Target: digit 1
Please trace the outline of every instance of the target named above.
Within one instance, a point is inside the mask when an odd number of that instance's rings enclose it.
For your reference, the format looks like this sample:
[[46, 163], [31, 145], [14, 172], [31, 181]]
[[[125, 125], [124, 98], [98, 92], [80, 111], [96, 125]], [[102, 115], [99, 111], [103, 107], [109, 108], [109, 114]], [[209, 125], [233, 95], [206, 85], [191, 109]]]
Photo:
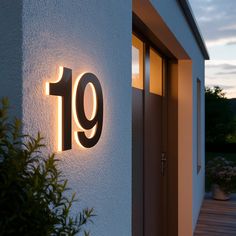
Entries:
[[61, 108], [61, 114], [58, 114], [58, 120], [60, 121], [58, 124], [59, 139], [58, 140], [58, 147], [59, 151], [62, 151], [71, 149], [72, 144], [71, 139], [72, 128], [71, 121], [72, 114], [71, 109], [71, 104], [72, 98], [71, 100], [72, 94], [71, 96], [72, 86], [72, 70], [68, 68], [64, 67], [63, 66], [63, 71], [61, 79], [58, 82], [49, 84], [49, 94], [51, 95], [60, 96], [61, 98], [61, 105], [60, 102], [60, 97], [58, 103], [58, 111], [59, 113]]
[[[78, 86], [76, 92], [76, 113], [80, 126], [85, 130], [89, 130], [96, 127], [96, 130], [93, 136], [94, 137], [87, 137], [84, 131], [80, 131], [76, 134], [80, 143], [83, 147], [90, 148], [94, 146], [98, 141], [101, 135], [103, 122], [103, 98], [102, 89], [100, 83], [98, 79], [94, 74], [90, 73], [85, 73], [81, 78], [78, 84]], [[94, 116], [91, 120], [87, 119], [84, 108], [84, 95], [86, 86], [90, 83], [91, 83], [94, 89], [96, 94], [93, 95], [97, 97], [96, 98], [95, 101], [97, 103], [92, 105], [97, 107]]]

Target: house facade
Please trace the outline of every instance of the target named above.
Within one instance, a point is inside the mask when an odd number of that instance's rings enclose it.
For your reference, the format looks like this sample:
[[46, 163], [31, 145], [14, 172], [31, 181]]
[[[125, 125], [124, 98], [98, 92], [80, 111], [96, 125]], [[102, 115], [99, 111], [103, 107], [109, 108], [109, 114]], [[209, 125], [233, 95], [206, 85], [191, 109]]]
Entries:
[[73, 0], [29, 0], [15, 1], [3, 0], [0, 4], [0, 95], [9, 97], [13, 114], [24, 121], [23, 132], [35, 135], [39, 130], [45, 138], [47, 146], [46, 153], [55, 152], [60, 160], [59, 166], [67, 179], [72, 192], [76, 192], [79, 200], [73, 207], [72, 214], [76, 214], [83, 207], [94, 207], [96, 216], [93, 224], [89, 226], [92, 235], [103, 236], [175, 236], [188, 236], [193, 235], [204, 194], [204, 142], [204, 60], [209, 59], [207, 51], [187, 0], [101, 0], [97, 1]]

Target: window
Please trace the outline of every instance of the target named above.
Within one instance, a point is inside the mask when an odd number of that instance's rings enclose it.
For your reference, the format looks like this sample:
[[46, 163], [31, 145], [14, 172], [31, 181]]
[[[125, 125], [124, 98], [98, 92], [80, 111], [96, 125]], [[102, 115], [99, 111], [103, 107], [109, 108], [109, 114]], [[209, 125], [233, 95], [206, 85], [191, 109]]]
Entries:
[[134, 35], [132, 35], [132, 87], [140, 89], [142, 89], [144, 88], [143, 83], [143, 73], [144, 55], [144, 43]]
[[201, 140], [201, 122], [201, 83], [200, 79], [197, 79], [197, 173], [199, 173], [201, 168], [202, 163], [201, 156], [202, 151]]
[[[132, 37], [132, 87], [139, 89], [144, 89], [144, 63], [145, 65], [144, 58], [144, 42], [142, 41], [137, 37], [133, 34]], [[163, 88], [162, 89], [163, 71], [163, 65], [164, 61], [162, 57], [157, 51], [150, 46], [147, 50], [149, 51], [150, 70], [150, 74], [149, 89], [150, 93], [157, 95], [162, 96], [162, 92]]]
[[150, 86], [150, 92], [161, 96], [162, 94], [162, 76], [163, 78], [162, 72], [163, 74], [162, 66], [163, 60], [162, 58], [154, 49], [150, 48]]

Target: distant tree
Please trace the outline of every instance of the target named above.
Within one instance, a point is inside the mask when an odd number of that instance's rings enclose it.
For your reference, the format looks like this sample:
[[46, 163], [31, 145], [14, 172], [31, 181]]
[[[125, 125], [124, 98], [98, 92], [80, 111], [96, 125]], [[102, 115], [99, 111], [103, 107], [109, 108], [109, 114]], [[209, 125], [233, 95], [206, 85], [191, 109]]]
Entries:
[[[236, 126], [236, 98], [233, 98], [229, 99], [229, 100], [231, 108], [234, 118], [235, 128]], [[233, 134], [228, 135], [227, 140], [227, 142], [232, 143], [236, 143], [236, 128]]]
[[209, 143], [224, 143], [227, 141], [227, 137], [230, 135], [234, 134], [235, 130], [235, 123], [234, 116], [231, 109], [229, 99], [226, 98], [222, 88], [218, 87], [220, 86], [216, 86], [212, 88], [206, 88], [205, 91], [205, 101], [206, 135], [206, 142]]

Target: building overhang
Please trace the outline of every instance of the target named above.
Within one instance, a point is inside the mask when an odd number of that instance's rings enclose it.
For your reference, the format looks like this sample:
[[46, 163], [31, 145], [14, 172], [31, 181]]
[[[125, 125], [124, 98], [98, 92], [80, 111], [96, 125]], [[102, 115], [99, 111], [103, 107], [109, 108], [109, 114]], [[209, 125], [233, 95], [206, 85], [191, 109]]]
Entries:
[[[137, 0], [132, 0], [133, 18], [133, 26], [144, 32], [149, 36], [153, 34], [159, 42], [158, 45], [162, 48], [164, 52], [167, 56], [172, 54], [175, 58], [180, 59], [190, 59], [190, 56], [186, 49], [183, 45], [176, 37], [176, 36], [167, 23], [153, 5], [150, 0], [145, 0], [141, 1]], [[193, 37], [196, 41], [196, 46], [199, 48], [200, 52], [205, 60], [209, 60], [209, 55], [203, 38], [200, 32], [199, 28], [195, 19], [188, 0], [175, 0], [177, 5], [182, 14], [184, 19], [189, 27], [189, 32], [192, 33]], [[166, 51], [170, 51], [167, 54]]]
[[195, 18], [192, 10], [188, 0], [177, 0], [177, 1], [182, 9], [183, 12], [187, 21], [194, 36], [203, 55], [206, 60], [208, 60], [210, 59], [209, 54], [206, 47], [205, 43], [198, 26], [197, 22]]

